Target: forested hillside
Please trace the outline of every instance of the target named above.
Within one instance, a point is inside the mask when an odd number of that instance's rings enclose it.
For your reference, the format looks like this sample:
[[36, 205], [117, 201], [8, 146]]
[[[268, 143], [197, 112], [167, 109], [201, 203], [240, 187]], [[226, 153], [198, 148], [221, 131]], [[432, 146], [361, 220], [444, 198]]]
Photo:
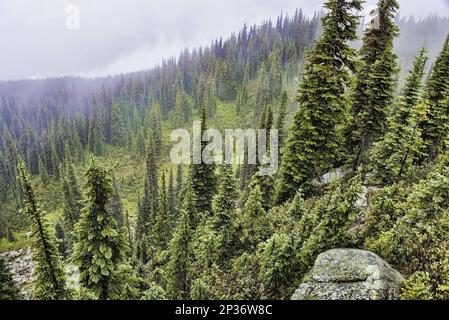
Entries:
[[[0, 255], [0, 299], [27, 297], [43, 299], [289, 299], [320, 253], [336, 248], [359, 248], [377, 253], [407, 278], [401, 295], [405, 299], [449, 299], [449, 216], [449, 156], [447, 152], [449, 129], [449, 37], [449, 19], [434, 17], [419, 20], [398, 18], [396, 0], [379, 0], [378, 17], [363, 30], [361, 23], [362, 0], [327, 1], [323, 12], [307, 18], [301, 11], [243, 29], [229, 38], [216, 40], [210, 46], [182, 52], [177, 59], [171, 57], [152, 70], [99, 79], [70, 78], [0, 82], [0, 253], [31, 246], [35, 278], [19, 293]], [[239, 165], [173, 165], [170, 161], [170, 131], [179, 128], [191, 129], [193, 120], [202, 120], [202, 133], [208, 128], [227, 129], [239, 128], [278, 129], [281, 167], [275, 176], [262, 175], [262, 163]]]

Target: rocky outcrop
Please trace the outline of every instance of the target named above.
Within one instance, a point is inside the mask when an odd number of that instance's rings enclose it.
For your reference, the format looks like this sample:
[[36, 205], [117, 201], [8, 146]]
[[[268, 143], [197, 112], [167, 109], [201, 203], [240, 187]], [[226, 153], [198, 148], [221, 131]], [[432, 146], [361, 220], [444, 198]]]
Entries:
[[17, 284], [21, 291], [22, 295], [26, 298], [30, 298], [29, 290], [29, 286], [32, 281], [32, 276], [34, 268], [34, 264], [31, 255], [31, 249], [21, 249], [12, 251], [2, 254], [13, 276], [13, 279]]
[[365, 251], [349, 249], [335, 249], [321, 254], [317, 259], [314, 266], [298, 289], [292, 297], [292, 300], [399, 300], [400, 286], [404, 278], [387, 263], [375, 254]]

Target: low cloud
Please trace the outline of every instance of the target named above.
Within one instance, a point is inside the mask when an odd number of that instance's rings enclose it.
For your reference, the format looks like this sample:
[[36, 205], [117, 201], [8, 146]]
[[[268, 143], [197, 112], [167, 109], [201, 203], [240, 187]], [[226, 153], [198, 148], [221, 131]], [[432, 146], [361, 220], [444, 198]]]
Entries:
[[[282, 12], [292, 14], [296, 8], [302, 8], [308, 16], [321, 8], [322, 0], [229, 0], [225, 1], [211, 0], [126, 0], [0, 0], [0, 38], [2, 42], [0, 53], [0, 79], [18, 79], [36, 77], [51, 77], [69, 75], [79, 75], [91, 77], [122, 73], [151, 68], [167, 56], [177, 56], [182, 49], [209, 45], [212, 40], [221, 36], [226, 37], [232, 32], [240, 29], [244, 22], [250, 24], [259, 23], [268, 18], [274, 18]], [[449, 16], [449, 6], [445, 0], [432, 0], [432, 6], [420, 0], [402, 0], [402, 15], [424, 16], [436, 11], [439, 15]], [[71, 5], [80, 7], [80, 30], [70, 30], [66, 28], [66, 8]], [[371, 0], [367, 4], [375, 4], [376, 0]]]

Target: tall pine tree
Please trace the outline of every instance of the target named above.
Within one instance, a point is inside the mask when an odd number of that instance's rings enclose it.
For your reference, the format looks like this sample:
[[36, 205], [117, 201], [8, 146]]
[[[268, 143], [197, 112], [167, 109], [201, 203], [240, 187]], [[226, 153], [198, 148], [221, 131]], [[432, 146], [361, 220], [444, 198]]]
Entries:
[[347, 107], [346, 88], [350, 83], [349, 69], [354, 69], [354, 60], [355, 53], [348, 42], [355, 40], [359, 20], [356, 12], [360, 10], [362, 1], [358, 0], [343, 1], [339, 0], [329, 0], [324, 5], [328, 12], [322, 20], [324, 30], [314, 49], [308, 56], [297, 99], [301, 108], [294, 116], [293, 123], [282, 159], [278, 189], [277, 199], [279, 203], [294, 197], [298, 189], [302, 187], [304, 191], [308, 191], [308, 181], [333, 168], [342, 158], [344, 141], [342, 131], [348, 117]]
[[113, 190], [111, 172], [108, 170], [95, 164], [94, 159], [85, 176], [87, 181], [86, 186], [87, 203], [81, 214], [81, 218], [76, 228], [78, 239], [74, 249], [73, 260], [79, 268], [79, 283], [97, 298], [104, 300], [110, 298], [111, 291], [111, 284], [116, 273], [119, 264], [123, 261], [126, 248], [126, 242], [123, 235], [119, 230], [114, 216], [108, 212], [107, 206], [113, 194]]
[[66, 277], [57, 246], [55, 237], [45, 215], [38, 203], [31, 183], [30, 177], [22, 161], [18, 166], [19, 177], [21, 182], [23, 194], [23, 207], [22, 212], [30, 217], [33, 244], [32, 249], [32, 258], [35, 263], [33, 286], [33, 297], [37, 299], [52, 300], [63, 300], [69, 298], [69, 292], [66, 286]]
[[364, 36], [363, 45], [360, 50], [361, 64], [357, 73], [357, 79], [352, 110], [353, 119], [348, 134], [350, 141], [350, 152], [354, 154], [353, 167], [357, 168], [360, 164], [365, 162], [366, 151], [385, 133], [388, 124], [387, 118], [390, 113], [395, 91], [395, 82], [397, 71], [397, 58], [393, 51], [393, 42], [398, 33], [398, 29], [394, 23], [395, 13], [400, 8], [396, 0], [379, 0], [377, 15], [372, 19]]

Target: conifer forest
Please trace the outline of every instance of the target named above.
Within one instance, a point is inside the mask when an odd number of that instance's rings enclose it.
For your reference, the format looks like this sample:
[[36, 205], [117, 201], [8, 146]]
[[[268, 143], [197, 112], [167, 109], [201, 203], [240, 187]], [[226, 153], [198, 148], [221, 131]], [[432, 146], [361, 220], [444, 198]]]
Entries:
[[[304, 299], [365, 299], [366, 277], [354, 281], [358, 260], [380, 268], [379, 285], [386, 295], [367, 298], [386, 300], [449, 300], [449, 18], [435, 14], [419, 18], [399, 15], [399, 0], [379, 0], [371, 15], [365, 16], [366, 4], [361, 0], [323, 0], [322, 9], [311, 15], [300, 9], [302, 1], [298, 0], [296, 11], [286, 12], [254, 25], [242, 24], [240, 29], [207, 45], [183, 50], [175, 57], [167, 57], [152, 69], [94, 78], [73, 76], [0, 81], [0, 300], [277, 300]], [[225, 135], [226, 130], [257, 129], [256, 143], [268, 139], [268, 147], [251, 162], [250, 139], [243, 139], [244, 161], [216, 162], [173, 162], [173, 132], [184, 130], [195, 137], [194, 123], [199, 123], [199, 154], [211, 153], [210, 140], [203, 138], [212, 129]], [[276, 171], [266, 175], [269, 155], [278, 153]], [[342, 294], [344, 280], [361, 285], [349, 295]], [[314, 282], [318, 275], [330, 280], [326, 287]], [[183, 157], [190, 161], [195, 152]]]

